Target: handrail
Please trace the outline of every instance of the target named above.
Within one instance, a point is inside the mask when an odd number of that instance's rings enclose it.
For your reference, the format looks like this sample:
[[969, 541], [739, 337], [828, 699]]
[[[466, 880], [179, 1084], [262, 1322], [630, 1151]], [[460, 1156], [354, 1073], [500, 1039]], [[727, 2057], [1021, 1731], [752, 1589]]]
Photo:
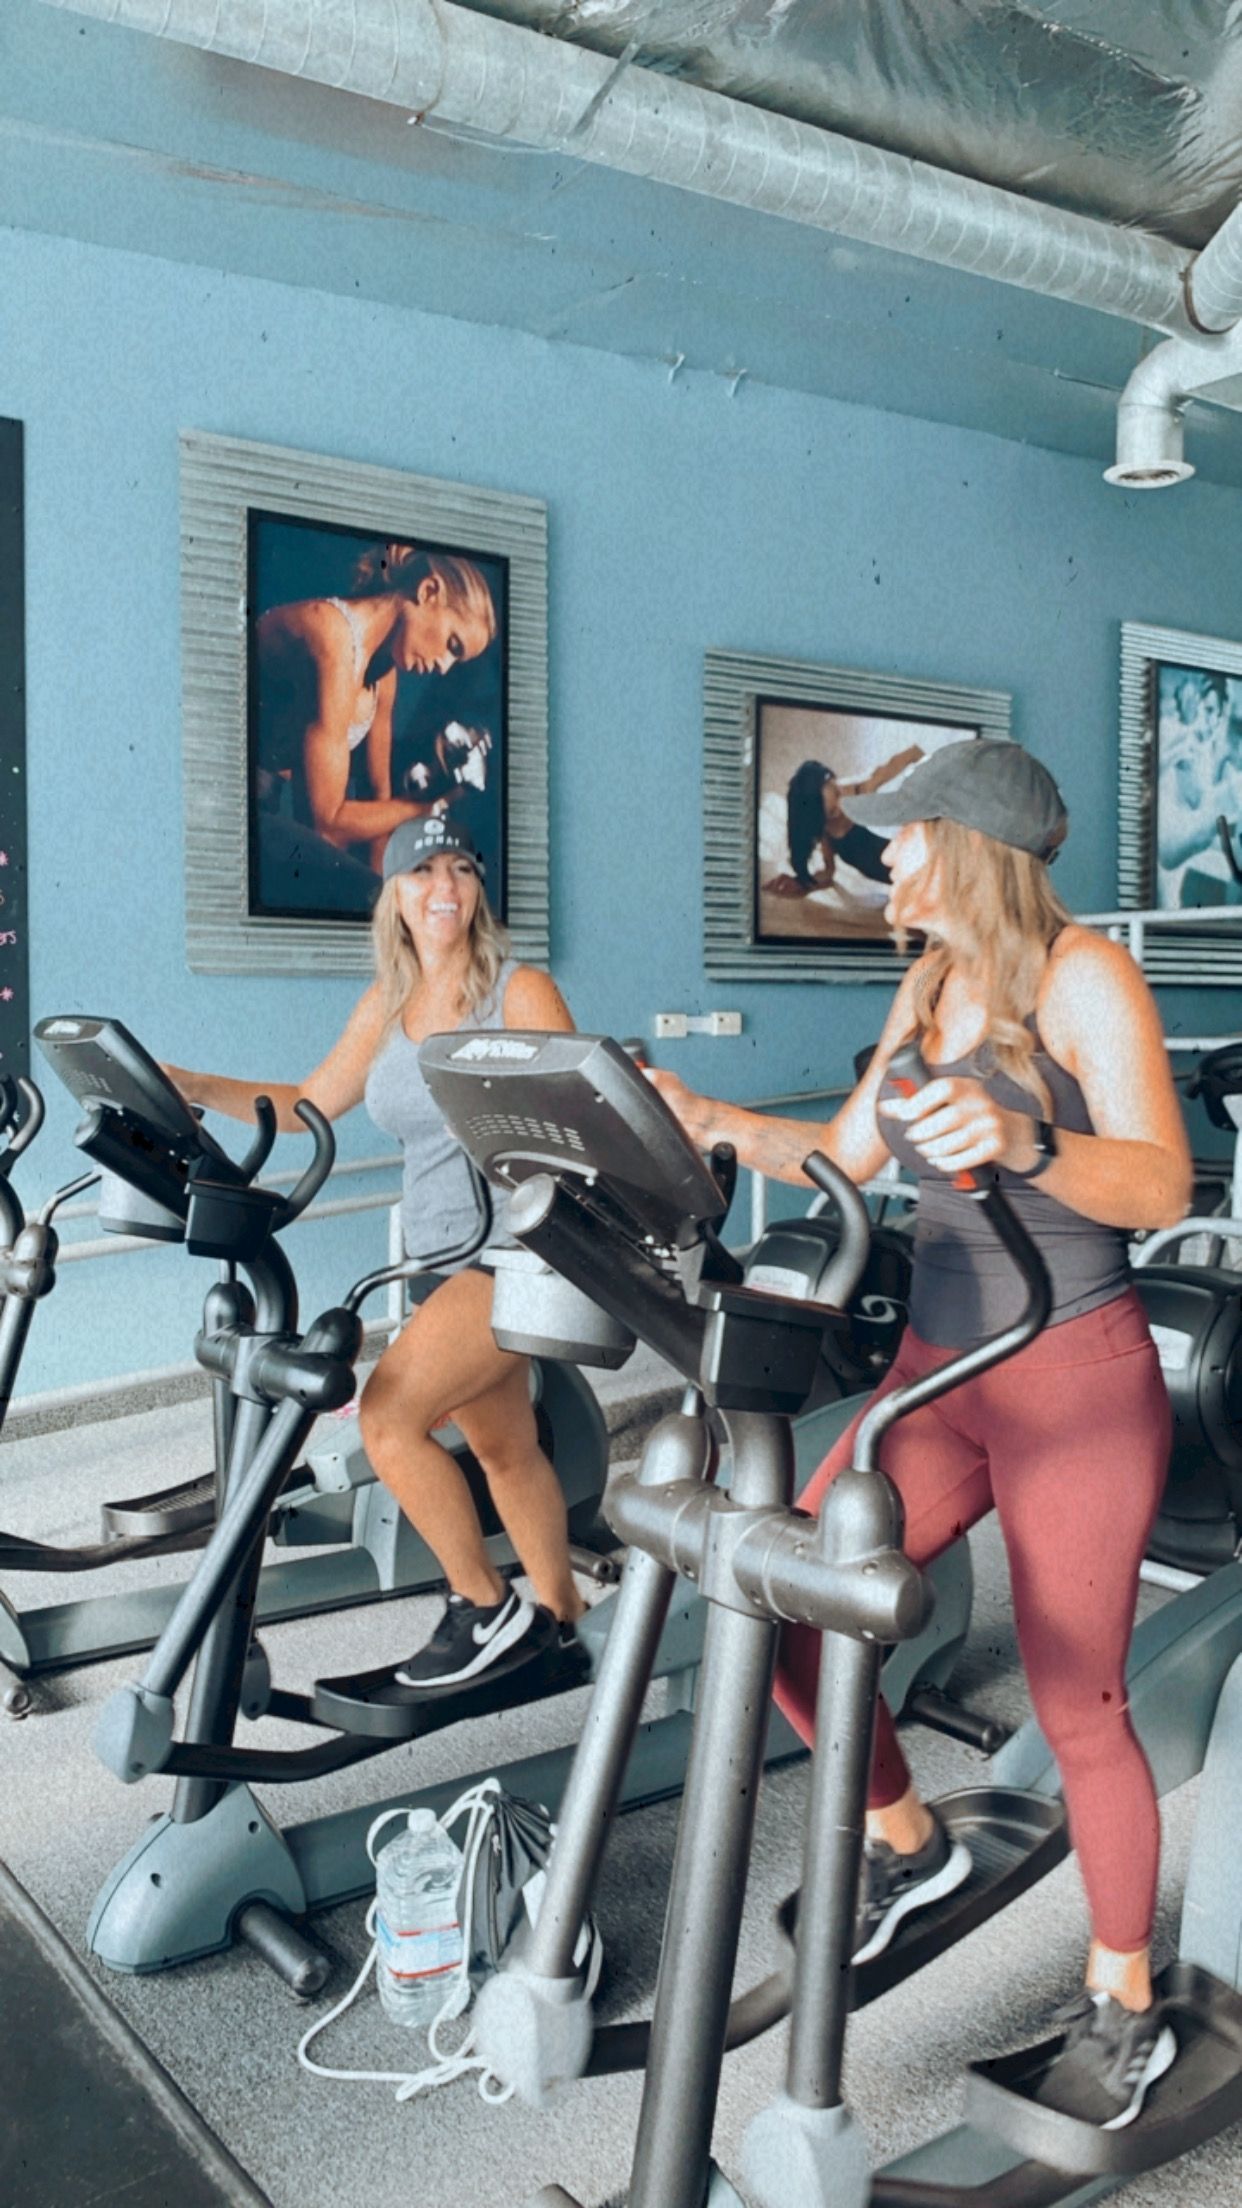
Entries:
[[[403, 1156], [398, 1149], [376, 1156], [353, 1160], [338, 1160], [330, 1177], [371, 1173], [400, 1168]], [[261, 1177], [254, 1185], [259, 1188], [274, 1189], [293, 1186], [301, 1176], [301, 1169], [293, 1168]], [[67, 1205], [58, 1211], [58, 1217], [61, 1222], [98, 1215], [98, 1201]], [[120, 1242], [126, 1238], [109, 1238]], [[313, 1211], [305, 1216], [315, 1215]]]
[[[109, 1235], [59, 1245], [56, 1262], [58, 1269], [65, 1264], [154, 1248], [167, 1248], [167, 1244], [154, 1238], [134, 1235]], [[392, 1194], [380, 1192], [369, 1196], [334, 1200], [311, 1206], [300, 1216], [304, 1221], [392, 1208]]]
[[804, 1091], [755, 1099], [745, 1102], [738, 1100], [741, 1109], [754, 1111], [761, 1111], [818, 1100], [835, 1101], [843, 1099], [851, 1094], [854, 1083], [846, 1086], [822, 1087]]
[[1235, 904], [1223, 903], [1187, 908], [1132, 907], [1113, 911], [1077, 914], [1078, 924], [1095, 927], [1109, 927], [1137, 924], [1141, 929], [1150, 925], [1175, 928], [1227, 923], [1237, 929], [1242, 922], [1242, 908]]

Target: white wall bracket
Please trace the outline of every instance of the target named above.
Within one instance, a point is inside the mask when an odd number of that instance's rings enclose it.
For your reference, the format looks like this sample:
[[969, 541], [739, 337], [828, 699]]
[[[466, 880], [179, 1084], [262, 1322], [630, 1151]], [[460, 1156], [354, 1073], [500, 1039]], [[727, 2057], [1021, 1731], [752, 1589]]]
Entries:
[[654, 1016], [654, 1039], [681, 1039], [693, 1034], [713, 1036], [736, 1036], [742, 1032], [742, 1013], [734, 1011], [714, 1011], [701, 1015], [690, 1015], [678, 1012], [661, 1012]]

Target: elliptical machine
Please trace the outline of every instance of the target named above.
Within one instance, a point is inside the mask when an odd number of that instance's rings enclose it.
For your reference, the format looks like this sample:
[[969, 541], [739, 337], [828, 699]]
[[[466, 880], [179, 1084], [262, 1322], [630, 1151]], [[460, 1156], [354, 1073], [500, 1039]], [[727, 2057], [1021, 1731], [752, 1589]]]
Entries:
[[[185, 1126], [153, 1124], [133, 1103], [118, 1109], [115, 1036], [100, 1023], [79, 1022], [66, 1042], [66, 1077], [91, 1104], [80, 1140], [163, 1205], [193, 1246], [211, 1254], [226, 1242], [253, 1288], [254, 1321], [228, 1306], [214, 1308], [197, 1346], [201, 1362], [227, 1382], [235, 1405], [225, 1501], [217, 1526], [139, 1681], [113, 1696], [102, 1713], [96, 1742], [103, 1759], [126, 1784], [161, 1770], [179, 1780], [172, 1813], [149, 1824], [99, 1895], [88, 1934], [95, 1953], [117, 1970], [149, 1971], [227, 1946], [239, 1930], [298, 1992], [317, 1990], [327, 1967], [293, 1921], [366, 1890], [374, 1873], [365, 1848], [366, 1830], [379, 1809], [409, 1804], [411, 1795], [279, 1829], [251, 1791], [252, 1784], [319, 1777], [445, 1726], [565, 1691], [599, 1668], [616, 1607], [605, 1599], [581, 1621], [578, 1649], [547, 1648], [534, 1660], [500, 1667], [465, 1689], [420, 1698], [385, 1671], [318, 1682], [309, 1696], [276, 1688], [253, 1641], [255, 1576], [264, 1523], [316, 1409], [344, 1400], [351, 1389], [360, 1302], [392, 1272], [370, 1274], [299, 1337], [291, 1273], [275, 1237], [286, 1215], [269, 1193], [239, 1187], [236, 1174], [187, 1166]], [[666, 1714], [645, 1727], [624, 1777], [623, 1800], [650, 1800], [680, 1792], [704, 1635], [704, 1605], [688, 1592], [669, 1604], [652, 1663], [668, 1684]], [[715, 1237], [729, 1196], [691, 1154], [693, 1236], [729, 1284], [741, 1270]], [[539, 1286], [518, 1263], [498, 1273], [493, 1310], [504, 1339], [518, 1350]], [[318, 1729], [317, 1745], [291, 1751], [233, 1745], [241, 1716], [278, 1715]], [[570, 1758], [563, 1752], [511, 1763], [500, 1775], [508, 1790], [556, 1804]], [[559, 1349], [617, 1364], [632, 1344], [581, 1309]], [[807, 1353], [788, 1403], [795, 1409], [809, 1387], [824, 1325], [842, 1320], [806, 1306], [792, 1322]], [[851, 1189], [852, 1219], [837, 1274], [844, 1299], [865, 1253], [866, 1209]], [[785, 1337], [766, 1323], [771, 1299], [744, 1291], [739, 1307], [766, 1315], [758, 1339], [776, 1355]], [[184, 1738], [175, 1738], [173, 1694], [193, 1663], [194, 1681]], [[767, 1738], [768, 1757], [802, 1753], [797, 1737], [778, 1720]], [[312, 1177], [325, 1171], [331, 1132], [308, 1105], [317, 1147]], [[439, 1812], [460, 1788], [461, 1780], [415, 1797]], [[632, 1079], [655, 1098], [625, 1057]]]
[[[174, 1156], [182, 1183], [215, 1181], [240, 1191], [231, 1217], [244, 1240], [271, 1193], [253, 1186], [275, 1142], [275, 1117], [266, 1112], [244, 1157], [234, 1160], [218, 1145], [139, 1043], [120, 1023], [62, 1016], [39, 1022], [34, 1037], [45, 1057], [91, 1114], [78, 1145], [104, 1165], [61, 1188], [29, 1219], [8, 1180], [9, 1169], [34, 1138], [43, 1117], [43, 1101], [33, 1083], [0, 1085], [0, 1141], [13, 1130], [0, 1152], [0, 1294], [0, 1425], [30, 1327], [34, 1304], [53, 1287], [58, 1246], [52, 1216], [67, 1200], [100, 1181], [99, 1222], [104, 1232], [185, 1243], [196, 1254], [214, 1256], [230, 1277], [204, 1322], [210, 1332], [222, 1310], [253, 1323], [254, 1313], [235, 1277], [243, 1241], [232, 1242], [223, 1204], [217, 1207], [210, 1233], [193, 1229], [150, 1189], [163, 1184], [154, 1160]], [[291, 1463], [266, 1529], [289, 1560], [263, 1566], [255, 1595], [258, 1624], [425, 1590], [440, 1579], [439, 1564], [363, 1461], [342, 1466], [338, 1452], [326, 1449], [304, 1467]], [[26, 1716], [34, 1706], [29, 1681], [150, 1647], [164, 1628], [181, 1591], [165, 1584], [20, 1608], [0, 1591], [0, 1668], [12, 1676], [1, 1705], [11, 1717]], [[0, 1569], [61, 1576], [91, 1572], [126, 1561], [202, 1549], [215, 1522], [228, 1456], [231, 1414], [229, 1386], [216, 1376], [214, 1472], [174, 1488], [101, 1506], [104, 1539], [58, 1546], [0, 1530]], [[576, 1369], [548, 1364], [537, 1372], [536, 1418], [544, 1451], [557, 1466], [565, 1491], [576, 1567], [604, 1583], [616, 1577], [598, 1508], [607, 1462], [607, 1438], [598, 1404]], [[502, 1569], [514, 1559], [494, 1512], [482, 1474], [460, 1433], [453, 1427], [439, 1437], [457, 1456], [476, 1500], [491, 1553]], [[314, 1191], [274, 1201], [266, 1214], [283, 1229], [306, 1208]], [[144, 1142], [148, 1147], [148, 1181], [141, 1181]]]
[[[1203, 1056], [1183, 1084], [1186, 1096], [1202, 1100], [1213, 1127], [1233, 1134], [1236, 1160], [1225, 1212], [1193, 1216], [1147, 1237], [1134, 1253], [1135, 1283], [1151, 1324], [1174, 1413], [1174, 1442], [1166, 1490], [1149, 1545], [1149, 1556], [1174, 1570], [1199, 1574], [1219, 1568], [1242, 1550], [1242, 1276], [1220, 1261], [1231, 1230], [1242, 1237], [1242, 1220], [1230, 1216], [1239, 1205], [1237, 1153], [1242, 1145], [1242, 1044], [1229, 1043]], [[1172, 1261], [1186, 1242], [1207, 1238], [1206, 1262], [1191, 1264]]]
[[[52, 1222], [60, 1207], [98, 1181], [96, 1172], [81, 1175], [55, 1191], [29, 1216], [11, 1183], [11, 1170], [39, 1133], [45, 1114], [43, 1096], [33, 1081], [3, 1078], [0, 1082], [0, 1369], [0, 1429], [4, 1427], [36, 1306], [54, 1289], [59, 1240]], [[141, 1642], [141, 1599], [132, 1596], [101, 1606], [110, 1621], [102, 1643], [87, 1621], [95, 1607], [88, 1602], [22, 1609], [0, 1589], [0, 1672], [11, 1676], [0, 1705], [11, 1718], [25, 1718], [34, 1706], [27, 1680], [36, 1674], [91, 1660]], [[63, 1574], [87, 1571], [124, 1561], [181, 1551], [199, 1545], [215, 1512], [211, 1481], [168, 1490], [151, 1502], [140, 1531], [98, 1542], [58, 1546], [0, 1529], [0, 1570]]]
[[[628, 2208], [865, 2208], [1079, 2208], [1117, 2178], [1181, 2153], [1242, 2115], [1242, 1872], [1234, 1842], [1242, 1751], [1242, 1567], [1234, 1563], [1161, 1611], [1136, 1634], [1129, 1675], [1130, 1705], [1162, 1792], [1207, 1763], [1179, 1964], [1157, 1984], [1176, 2012], [1180, 2058], [1128, 2131], [1109, 2134], [1062, 2117], [1035, 2097], [1060, 2040], [970, 2072], [967, 2127], [874, 2178], [840, 2089], [847, 2010], [900, 1981], [1041, 1877], [1067, 1850], [1057, 1776], [1033, 1722], [998, 1758], [993, 1785], [937, 1804], [951, 1830], [970, 1834], [974, 1869], [964, 1887], [903, 1925], [885, 1953], [850, 1971], [878, 1660], [872, 1640], [904, 1628], [894, 1606], [883, 1624], [866, 1591], [895, 1597], [900, 1515], [892, 1489], [874, 1470], [876, 1444], [890, 1422], [1022, 1346], [1047, 1317], [1048, 1285], [1037, 1255], [994, 1185], [973, 1175], [974, 1192], [1027, 1284], [1027, 1309], [1014, 1329], [886, 1398], [859, 1433], [858, 1469], [833, 1483], [818, 1530], [785, 1515], [773, 1437], [756, 1430], [753, 1476], [726, 1501], [712, 1491], [697, 1411], [706, 1392], [734, 1384], [721, 1302], [685, 1227], [653, 1235], [615, 1158], [611, 1120], [620, 1117], [642, 1156], [661, 1163], [659, 1101], [624, 1074], [606, 1043], [530, 1036], [528, 1063], [463, 1062], [447, 1037], [423, 1045], [423, 1071], [447, 1120], [476, 1161], [517, 1188], [506, 1221], [520, 1239], [587, 1295], [676, 1355], [693, 1388], [683, 1416], [652, 1436], [639, 1478], [620, 1485], [608, 1505], [631, 1545], [607, 1670], [602, 1668], [561, 1816], [538, 1923], [522, 1953], [479, 1997], [474, 2045], [493, 2073], [536, 2107], [575, 2076], [648, 2062]], [[666, 1922], [653, 2024], [597, 2033], [571, 1959], [615, 1801], [616, 1776], [641, 1698], [649, 1639], [677, 1570], [700, 1582], [713, 1612]], [[770, 1682], [777, 1618], [822, 1622], [833, 1637], [823, 1662], [801, 1903], [783, 1916], [796, 1941], [787, 2086], [747, 2133], [741, 2192], [710, 2164], [711, 2126], [724, 2053], [790, 2011], [790, 1982], [770, 1981], [728, 2004], [758, 1771], [756, 1706]], [[793, 1343], [765, 1361], [776, 1402], [798, 1352]], [[577, 2208], [554, 2185], [531, 2208]]]

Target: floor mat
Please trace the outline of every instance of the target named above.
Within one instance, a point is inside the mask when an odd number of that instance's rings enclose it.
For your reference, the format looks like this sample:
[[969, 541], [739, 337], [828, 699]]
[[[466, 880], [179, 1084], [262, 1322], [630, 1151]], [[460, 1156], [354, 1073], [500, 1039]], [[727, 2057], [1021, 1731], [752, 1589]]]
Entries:
[[267, 2198], [248, 2178], [104, 1996], [19, 1882], [0, 1863], [0, 1942], [4, 2060], [0, 2073], [0, 2197], [11, 2208], [105, 2208], [114, 2201], [130, 2208], [268, 2208]]

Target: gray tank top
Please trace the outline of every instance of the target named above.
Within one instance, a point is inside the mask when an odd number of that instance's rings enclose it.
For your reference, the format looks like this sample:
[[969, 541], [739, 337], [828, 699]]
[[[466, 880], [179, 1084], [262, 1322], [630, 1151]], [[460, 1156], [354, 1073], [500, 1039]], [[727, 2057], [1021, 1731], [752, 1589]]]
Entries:
[[[400, 1141], [404, 1152], [401, 1214], [403, 1245], [407, 1256], [425, 1258], [462, 1242], [479, 1219], [464, 1152], [450, 1132], [430, 1094], [418, 1061], [418, 1047], [397, 1023], [373, 1061], [366, 1081], [365, 1104], [374, 1124]], [[462, 1032], [502, 1025], [505, 991], [519, 961], [509, 958], [502, 965], [491, 997], [458, 1022]], [[515, 1247], [513, 1239], [494, 1226], [484, 1248]], [[477, 1256], [436, 1268], [450, 1273], [479, 1261]]]
[[[1017, 1320], [1026, 1299], [1019, 1274], [991, 1231], [976, 1202], [931, 1168], [906, 1137], [904, 1127], [880, 1114], [877, 1122], [891, 1151], [917, 1178], [919, 1191], [909, 1313], [912, 1329], [931, 1345], [959, 1349], [971, 1347]], [[1072, 1319], [1121, 1295], [1130, 1283], [1127, 1241], [1121, 1230], [1088, 1220], [1043, 1190], [1040, 1180], [1028, 1181], [1001, 1168], [999, 1186], [1034, 1241], [1048, 1269], [1052, 1292], [1051, 1326]], [[1046, 1084], [1052, 1101], [1051, 1122], [1071, 1132], [1095, 1132], [1079, 1083], [1035, 1039], [1034, 1065]], [[1011, 1079], [995, 1070], [987, 1043], [970, 1057], [929, 1066], [928, 1074], [976, 1078], [1001, 1108], [1033, 1113], [1033, 1099]]]

